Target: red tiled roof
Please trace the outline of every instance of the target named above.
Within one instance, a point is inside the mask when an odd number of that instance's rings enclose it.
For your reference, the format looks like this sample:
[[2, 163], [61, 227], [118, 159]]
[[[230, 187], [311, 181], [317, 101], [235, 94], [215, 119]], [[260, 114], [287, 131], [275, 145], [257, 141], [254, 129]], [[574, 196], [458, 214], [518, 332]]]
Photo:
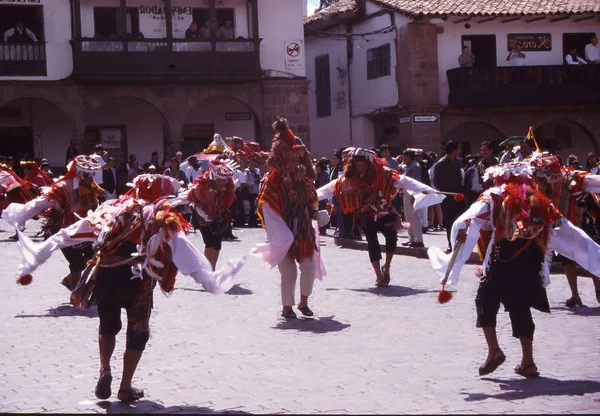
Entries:
[[[426, 15], [430, 16], [451, 15], [496, 16], [509, 16], [555, 14], [569, 14], [600, 13], [600, 0], [368, 0], [373, 3], [388, 7], [401, 13], [409, 15]], [[333, 17], [348, 13], [355, 13], [358, 9], [358, 0], [340, 0], [324, 10], [326, 14], [316, 13], [304, 19], [304, 24], [309, 24], [323, 20], [327, 17]]]

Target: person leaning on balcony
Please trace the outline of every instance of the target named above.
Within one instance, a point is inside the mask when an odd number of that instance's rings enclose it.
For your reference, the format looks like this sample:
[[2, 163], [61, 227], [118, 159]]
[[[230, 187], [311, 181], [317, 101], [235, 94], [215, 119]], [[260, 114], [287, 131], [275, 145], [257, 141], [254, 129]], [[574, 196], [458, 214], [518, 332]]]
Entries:
[[570, 65], [584, 65], [588, 63], [583, 59], [577, 56], [577, 49], [575, 48], [571, 48], [565, 58], [567, 64]]
[[232, 25], [232, 21], [228, 19], [227, 21], [226, 19], [224, 26], [220, 27], [217, 32], [217, 39], [220, 40], [230, 40], [234, 38], [234, 29]]
[[23, 43], [31, 43], [32, 41], [36, 43], [38, 42], [38, 40], [34, 33], [25, 27], [22, 22], [17, 22], [16, 26], [4, 32], [4, 36], [3, 38], [4, 42]]
[[474, 62], [475, 60], [475, 56], [470, 54], [469, 53], [469, 49], [467, 46], [463, 46], [461, 55], [459, 55], [458, 60], [460, 67], [473, 67]]
[[600, 64], [600, 47], [598, 41], [598, 36], [593, 36], [589, 44], [585, 46], [585, 59], [591, 63]]
[[525, 61], [526, 55], [521, 51], [522, 45], [519, 41], [515, 45], [514, 49], [511, 49], [506, 59], [506, 61], [512, 61], [512, 65], [515, 66], [525, 66]]
[[196, 22], [192, 22], [187, 30], [186, 29], [185, 35], [185, 39], [201, 39], [202, 35], [200, 31]]

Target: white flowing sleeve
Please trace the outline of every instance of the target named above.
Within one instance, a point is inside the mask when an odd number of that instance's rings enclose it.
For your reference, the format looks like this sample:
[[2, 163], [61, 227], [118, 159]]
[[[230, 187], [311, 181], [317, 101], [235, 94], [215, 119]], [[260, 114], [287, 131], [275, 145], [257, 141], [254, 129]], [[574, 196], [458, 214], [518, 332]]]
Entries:
[[436, 190], [416, 180], [405, 175], [401, 175], [394, 183], [394, 188], [401, 189], [406, 189], [409, 194], [415, 198], [413, 208], [416, 210], [441, 203], [445, 196], [441, 194], [436, 193]]
[[17, 231], [18, 237], [17, 245], [21, 253], [22, 258], [17, 271], [20, 276], [31, 274], [40, 266], [48, 260], [54, 251], [79, 244], [85, 242], [96, 241], [101, 230], [89, 224], [88, 219], [83, 219], [67, 227], [62, 229], [42, 243], [35, 243], [21, 232]]
[[266, 203], [263, 206], [263, 215], [264, 225], [267, 236], [267, 243], [263, 244], [258, 244], [251, 250], [251, 254], [261, 258], [272, 268], [278, 265], [284, 259], [290, 248], [294, 240], [292, 233], [282, 218]]
[[336, 180], [328, 183], [317, 189], [317, 196], [319, 201], [332, 198], [334, 195], [335, 186], [337, 182], [338, 179]]
[[[456, 238], [459, 230], [463, 229], [467, 226], [467, 222], [470, 222], [465, 243], [461, 245], [454, 264], [448, 279], [448, 284], [456, 285], [459, 279], [462, 268], [469, 258], [475, 247], [480, 236], [480, 230], [488, 230], [491, 226], [490, 212], [491, 212], [490, 206], [485, 201], [476, 201], [471, 207], [456, 220], [452, 226], [451, 235], [452, 248], [455, 249], [456, 245]], [[434, 270], [442, 280], [445, 277], [452, 254], [447, 254], [441, 249], [437, 247], [430, 247], [427, 252]]]
[[57, 207], [58, 204], [54, 201], [51, 201], [43, 196], [27, 202], [29, 203], [23, 204], [11, 203], [2, 213], [2, 219], [12, 226], [22, 231], [25, 229], [26, 222], [50, 208]]
[[600, 175], [586, 175], [583, 181], [583, 191], [585, 192], [596, 193], [600, 193]]
[[234, 277], [241, 269], [247, 260], [246, 256], [235, 260], [229, 260], [227, 264], [216, 271], [212, 271], [212, 266], [206, 257], [197, 250], [187, 238], [184, 232], [181, 231], [172, 237], [168, 243], [172, 251], [172, 261], [182, 274], [191, 276], [197, 283], [202, 284], [207, 291], [214, 294], [219, 294], [224, 293], [231, 289], [234, 283]]
[[574, 261], [593, 275], [600, 276], [600, 246], [597, 244], [582, 230], [563, 218], [555, 228], [551, 229], [549, 240], [549, 249], [553, 250]]

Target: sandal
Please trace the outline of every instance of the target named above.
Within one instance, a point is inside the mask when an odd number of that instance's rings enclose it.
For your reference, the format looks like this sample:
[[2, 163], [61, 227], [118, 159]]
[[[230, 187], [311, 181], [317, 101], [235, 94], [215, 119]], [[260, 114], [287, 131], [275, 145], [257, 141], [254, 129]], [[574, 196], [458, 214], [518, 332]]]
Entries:
[[570, 308], [576, 307], [578, 306], [582, 306], [582, 302], [580, 297], [577, 295], [575, 295], [565, 301], [565, 305]]
[[306, 305], [307, 306], [298, 306], [299, 311], [305, 316], [309, 316], [309, 317], [314, 315], [313, 311]]
[[125, 402], [129, 402], [138, 400], [144, 397], [144, 392], [142, 389], [138, 389], [133, 387], [130, 389], [119, 389], [118, 396], [117, 396], [120, 401]]
[[[537, 366], [533, 363], [532, 363], [523, 368], [519, 365], [516, 366], [514, 370], [516, 374], [520, 375], [527, 378], [537, 378], [541, 375], [540, 374], [537, 370]], [[531, 368], [535, 368], [536, 371], [527, 373], [527, 370]]]
[[100, 370], [100, 376], [95, 390], [95, 394], [97, 398], [102, 400], [106, 400], [110, 398], [112, 394], [111, 387], [112, 380], [111, 369], [110, 367], [107, 367]]
[[287, 319], [292, 319], [297, 317], [296, 313], [291, 309], [282, 311], [281, 316]]
[[[505, 354], [498, 347], [492, 355], [492, 359], [484, 363], [479, 369], [479, 375], [481, 376], [489, 374], [496, 370], [506, 359]], [[497, 354], [500, 353], [500, 355]]]
[[384, 270], [384, 266], [382, 266], [381, 269], [381, 271], [384, 277], [383, 283], [387, 285], [389, 285], [391, 279], [390, 278], [390, 273], [388, 268], [388, 272], [385, 272]]

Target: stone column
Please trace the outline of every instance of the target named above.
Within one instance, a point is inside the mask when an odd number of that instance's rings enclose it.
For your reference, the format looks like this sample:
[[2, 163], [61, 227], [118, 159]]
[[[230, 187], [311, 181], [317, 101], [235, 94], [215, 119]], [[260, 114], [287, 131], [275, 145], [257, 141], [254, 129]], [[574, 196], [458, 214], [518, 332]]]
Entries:
[[272, 124], [278, 116], [287, 118], [290, 127], [296, 136], [300, 137], [310, 150], [310, 136], [308, 102], [308, 87], [309, 81], [304, 79], [300, 80], [288, 79], [290, 80], [265, 80], [262, 82], [263, 102], [263, 127], [264, 136], [261, 144], [265, 149], [269, 149], [271, 144], [273, 135]]

